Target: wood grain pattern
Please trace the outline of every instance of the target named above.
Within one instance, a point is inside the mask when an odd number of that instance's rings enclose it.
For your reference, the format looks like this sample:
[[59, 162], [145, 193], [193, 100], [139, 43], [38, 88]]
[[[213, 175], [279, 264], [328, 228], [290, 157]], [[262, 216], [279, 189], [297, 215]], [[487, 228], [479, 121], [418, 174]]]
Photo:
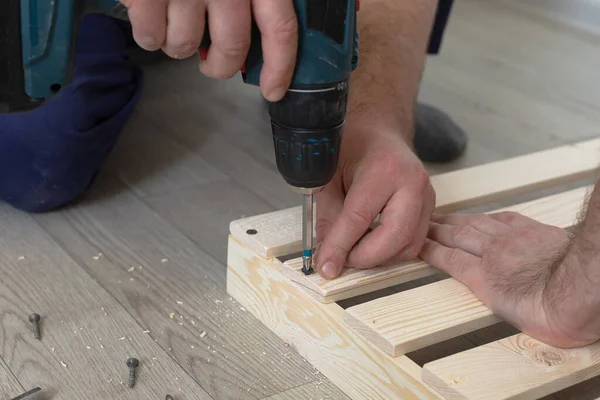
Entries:
[[438, 199], [436, 203], [436, 211], [447, 213], [465, 209], [511, 197], [527, 192], [533, 192], [540, 189], [594, 176], [597, 172], [600, 163], [599, 138], [581, 142], [576, 145], [563, 146], [526, 155], [433, 176], [431, 181], [438, 195]]
[[[225, 292], [225, 266], [207, 254], [148, 207], [108, 174], [100, 176], [96, 186], [87, 196], [87, 201], [56, 214], [37, 215], [37, 219], [89, 274], [101, 284], [132, 315], [184, 370], [194, 378], [213, 398], [238, 400], [262, 398], [314, 380], [313, 367], [288, 348], [230, 297]], [[102, 252], [104, 257], [96, 261], [90, 256]]]
[[174, 193], [202, 185], [226, 181], [229, 177], [188, 148], [164, 137], [159, 127], [150, 119], [145, 117], [137, 110], [132, 116], [127, 132], [120, 137], [119, 145], [112, 154], [105, 168], [115, 174], [135, 192], [141, 196], [159, 195], [163, 194]]
[[9, 400], [25, 392], [23, 388], [9, 369], [4, 360], [0, 357], [0, 400]]
[[343, 321], [345, 311], [336, 304], [323, 304], [317, 301], [293, 284], [279, 272], [279, 261], [275, 259], [266, 259], [259, 256], [231, 236], [229, 241], [227, 291], [256, 317], [305, 358], [347, 395], [353, 399], [375, 400], [404, 399], [430, 399], [439, 398], [420, 382], [420, 368], [406, 357], [390, 357], [348, 328]]
[[593, 377], [600, 375], [600, 342], [582, 348], [566, 350], [546, 345], [523, 334], [520, 334], [426, 364], [423, 368], [423, 380], [449, 400], [460, 399], [478, 400], [515, 399], [533, 399], [542, 397]]
[[[381, 267], [366, 270], [353, 268], [345, 268], [339, 277], [334, 280], [323, 279], [318, 273], [307, 276], [300, 272], [301, 259], [297, 258], [284, 263], [284, 275], [293, 281], [301, 285], [309, 293], [319, 300], [326, 303], [360, 295], [367, 292], [384, 288], [437, 273], [438, 271], [421, 260], [403, 263], [395, 266]], [[543, 198], [497, 210], [494, 212], [507, 211], [514, 211], [547, 224], [563, 227], [567, 227], [574, 223], [586, 196], [591, 187], [583, 187]], [[265, 222], [264, 231], [274, 231], [276, 226], [268, 226]]]
[[[510, 197], [518, 194], [593, 176], [599, 164], [600, 153], [598, 149], [600, 138], [579, 143], [575, 146], [565, 146], [498, 162], [433, 176], [431, 180], [437, 194], [436, 208], [437, 212], [450, 212]], [[230, 223], [231, 233], [260, 255], [267, 257], [276, 257], [301, 251], [301, 206], [241, 219]], [[246, 233], [251, 228], [258, 232], [251, 235]]]
[[296, 258], [283, 263], [282, 273], [292, 281], [298, 283], [308, 293], [318, 300], [324, 303], [330, 303], [364, 294], [439, 273], [440, 272], [423, 261], [406, 262], [401, 264], [375, 268], [367, 270], [354, 268], [345, 268], [337, 279], [331, 280], [324, 279], [317, 273], [306, 276], [301, 272], [302, 264], [302, 258]]
[[[203, 186], [179, 192], [175, 197], [170, 194], [146, 197], [145, 202], [192, 240], [201, 248], [221, 262], [226, 263], [227, 239], [229, 232], [229, 222], [245, 215], [256, 215], [271, 211], [271, 207], [259, 198], [233, 182], [232, 181], [214, 183], [208, 186]], [[243, 199], [243, 201], [232, 201], [235, 199]]]
[[453, 279], [446, 279], [441, 281], [351, 307], [346, 310], [350, 316], [345, 320], [350, 326], [392, 356], [397, 356], [491, 325], [500, 321], [484, 304], [475, 297], [468, 287]]
[[[3, 359], [24, 388], [39, 386], [54, 393], [52, 399], [150, 398], [158, 393], [176, 392], [182, 387], [187, 398], [209, 400], [210, 396], [174, 362], [117, 301], [69, 257], [30, 216], [17, 212], [5, 205], [0, 205], [0, 271], [0, 309], [2, 313], [0, 337]], [[128, 370], [124, 361], [131, 357], [139, 358], [138, 383], [132, 390], [126, 385]], [[34, 311], [42, 316], [40, 341], [34, 339], [28, 317]], [[85, 254], [92, 263], [95, 257], [102, 258], [97, 251]]]
[[342, 391], [325, 378], [324, 380], [321, 380], [297, 387], [284, 392], [279, 393], [264, 399], [265, 400], [300, 400], [298, 399], [307, 400], [351, 400]]

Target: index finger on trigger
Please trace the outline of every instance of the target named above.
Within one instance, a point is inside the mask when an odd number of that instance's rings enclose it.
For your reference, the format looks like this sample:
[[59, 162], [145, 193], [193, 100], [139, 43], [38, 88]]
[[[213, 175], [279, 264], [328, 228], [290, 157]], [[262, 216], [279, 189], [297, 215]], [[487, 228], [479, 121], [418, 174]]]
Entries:
[[261, 34], [264, 64], [260, 79], [263, 95], [268, 101], [275, 102], [281, 100], [285, 95], [290, 85], [296, 64], [298, 48], [298, 20], [292, 0], [253, 0], [253, 15]]

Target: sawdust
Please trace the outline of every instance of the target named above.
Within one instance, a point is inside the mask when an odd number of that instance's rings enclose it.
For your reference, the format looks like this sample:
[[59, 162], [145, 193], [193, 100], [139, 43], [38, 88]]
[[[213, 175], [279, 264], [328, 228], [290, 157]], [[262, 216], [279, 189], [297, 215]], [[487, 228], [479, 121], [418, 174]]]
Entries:
[[170, 319], [174, 319], [175, 313], [170, 313], [169, 315]]
[[25, 256], [19, 256], [18, 259], [20, 261], [25, 260]]
[[181, 301], [177, 301], [175, 302], [179, 305], [183, 305], [183, 302]]
[[103, 253], [99, 253], [97, 255], [92, 257], [94, 260], [99, 260], [103, 255]]
[[61, 365], [65, 368], [69, 367], [68, 366], [64, 361], [60, 361]]
[[169, 261], [169, 259], [165, 258], [164, 258], [160, 260], [162, 261], [160, 262], [165, 263]]
[[201, 338], [204, 338], [206, 336], [206, 332], [204, 330], [200, 335]]
[[131, 272], [135, 271], [135, 267], [133, 266], [131, 267], [126, 271]]
[[120, 338], [117, 340], [121, 341], [126, 339], [126, 337], [124, 336]]

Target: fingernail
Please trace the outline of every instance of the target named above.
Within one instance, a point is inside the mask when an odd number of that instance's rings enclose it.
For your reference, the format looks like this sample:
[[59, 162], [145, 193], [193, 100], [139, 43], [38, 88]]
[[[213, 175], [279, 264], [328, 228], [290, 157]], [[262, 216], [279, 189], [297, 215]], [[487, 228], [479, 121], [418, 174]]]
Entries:
[[160, 49], [161, 45], [160, 40], [158, 40], [154, 37], [148, 36], [144, 36], [137, 41], [138, 45], [143, 49], [147, 51], [154, 51]]
[[330, 262], [325, 263], [322, 268], [322, 271], [326, 278], [331, 279], [335, 278], [337, 270], [334, 263], [330, 261]]
[[267, 99], [272, 102], [276, 102], [282, 99], [285, 95], [287, 91], [285, 87], [281, 86], [276, 88], [272, 90], [269, 92]]

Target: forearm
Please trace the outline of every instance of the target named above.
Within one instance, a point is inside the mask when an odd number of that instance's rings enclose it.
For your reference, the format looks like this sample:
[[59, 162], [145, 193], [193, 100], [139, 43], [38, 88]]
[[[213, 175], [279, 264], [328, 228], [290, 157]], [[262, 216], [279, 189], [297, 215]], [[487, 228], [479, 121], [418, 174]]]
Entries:
[[600, 310], [600, 293], [598, 289], [600, 284], [600, 239], [598, 235], [600, 231], [600, 182], [596, 186], [581, 217], [579, 222], [574, 229], [571, 240], [564, 252], [552, 267], [551, 278], [546, 286], [545, 292], [548, 303], [553, 310], [567, 321], [564, 325], [570, 325], [572, 331], [576, 332], [586, 327], [585, 331], [600, 335], [600, 321], [598, 317]]
[[582, 214], [580, 223], [575, 228], [573, 232], [573, 238], [568, 250], [567, 256], [577, 262], [575, 263], [580, 273], [578, 276], [585, 285], [587, 283], [595, 285], [595, 292], [598, 293], [598, 302], [600, 307], [600, 293], [597, 289], [600, 282], [600, 181], [594, 189], [590, 197], [586, 208]]
[[382, 123], [396, 128], [408, 141], [412, 142], [414, 107], [418, 93], [420, 80], [425, 61], [427, 47], [438, 1], [432, 0], [415, 1], [409, 0], [362, 0], [358, 20], [358, 26], [360, 33], [360, 56], [358, 69], [352, 74], [348, 121], [377, 124]]

